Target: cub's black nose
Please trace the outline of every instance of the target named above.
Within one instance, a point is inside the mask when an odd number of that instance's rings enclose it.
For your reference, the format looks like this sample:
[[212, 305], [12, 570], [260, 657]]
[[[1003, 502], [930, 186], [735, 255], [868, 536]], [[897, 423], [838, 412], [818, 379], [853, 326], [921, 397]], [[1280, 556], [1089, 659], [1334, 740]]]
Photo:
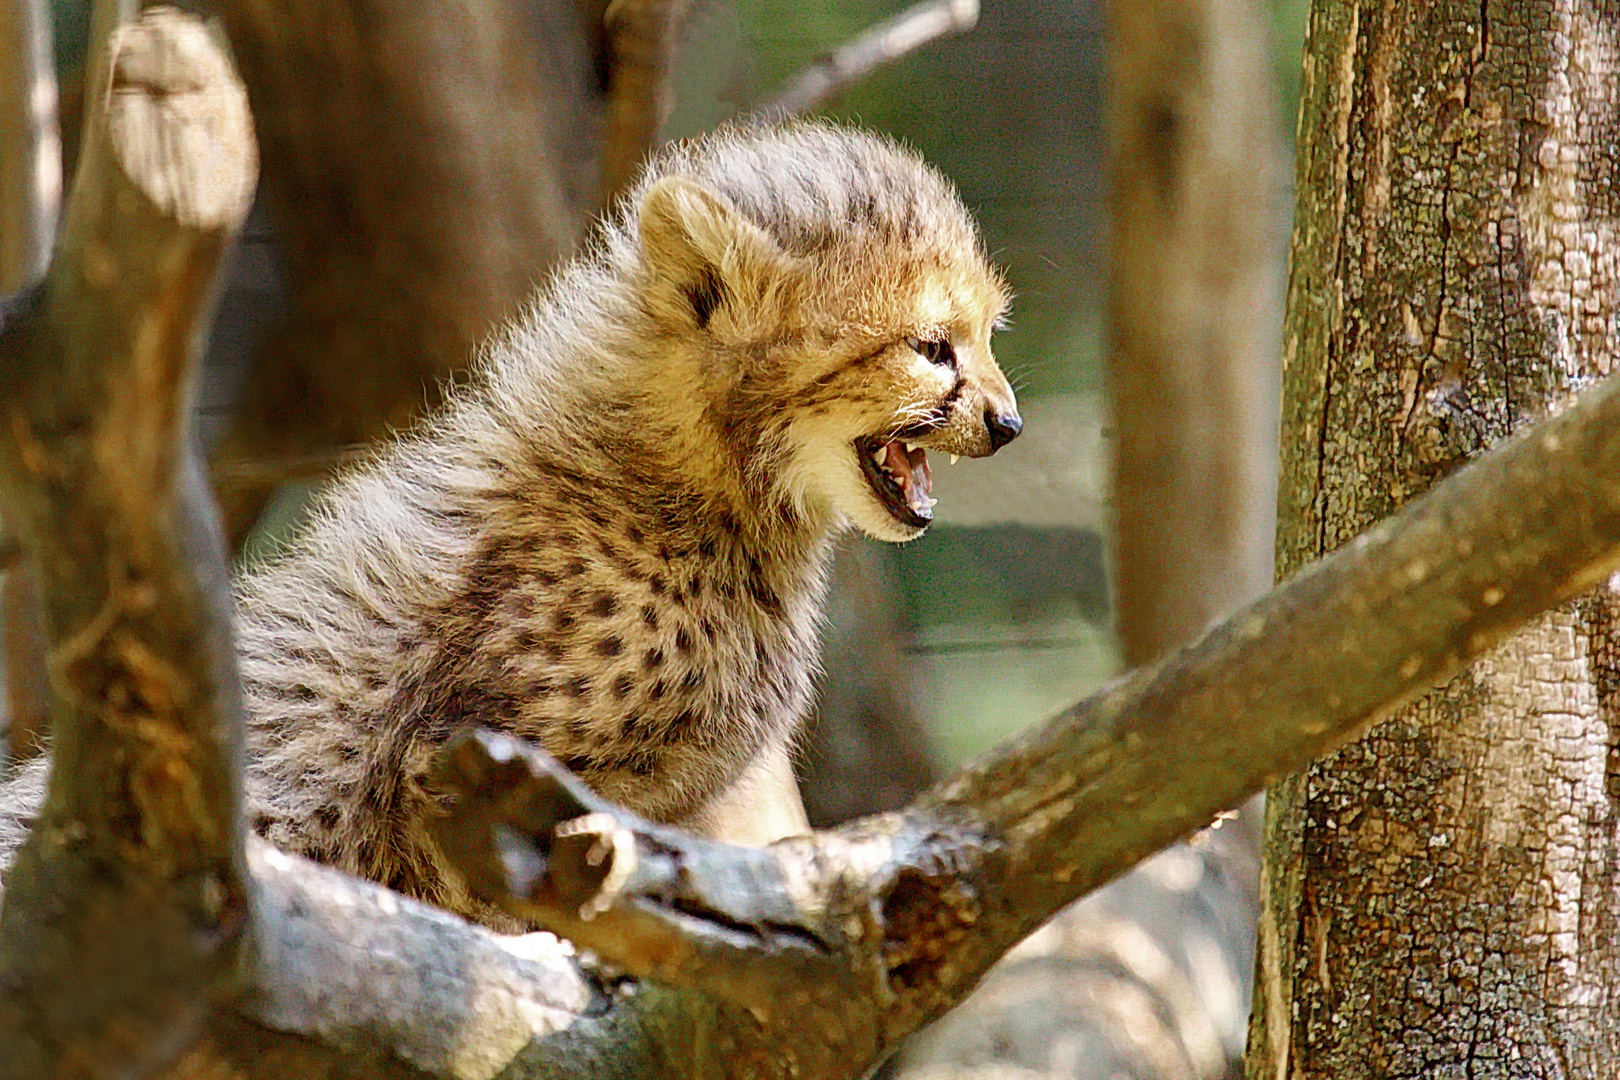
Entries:
[[986, 409], [985, 421], [991, 445], [992, 451], [998, 450], [1009, 442], [1021, 432], [1022, 422], [1020, 415], [1015, 411], [998, 413], [992, 409]]

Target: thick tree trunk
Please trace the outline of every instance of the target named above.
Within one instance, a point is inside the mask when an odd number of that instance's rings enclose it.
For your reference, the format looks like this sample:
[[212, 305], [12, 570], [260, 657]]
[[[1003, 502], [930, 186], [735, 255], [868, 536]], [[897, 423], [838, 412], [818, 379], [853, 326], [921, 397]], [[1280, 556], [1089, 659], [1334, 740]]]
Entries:
[[420, 6], [388, 0], [350, 0], [336, 4], [229, 0], [220, 5], [254, 108], [264, 152], [264, 185], [290, 285], [289, 312], [250, 373], [230, 429], [215, 458], [215, 476], [229, 533], [239, 541], [276, 485], [290, 479], [313, 479], [419, 416], [465, 368], [478, 342], [515, 311], [554, 262], [569, 252], [598, 202], [603, 95], [595, 80], [603, 60], [599, 7], [505, 3]]
[[[1317, 3], [1305, 57], [1294, 247], [1286, 336], [1279, 569], [1287, 574], [1339, 545], [1523, 423], [1545, 414], [1612, 364], [1620, 299], [1614, 230], [1620, 211], [1620, 11], [1583, 0], [1400, 2]], [[1620, 1054], [1620, 735], [1620, 592], [1613, 582], [1549, 615], [1354, 746], [1272, 791], [1258, 975], [1248, 1068], [1251, 1077], [1612, 1076]], [[1435, 570], [1420, 559], [1407, 568], [1414, 583]], [[1500, 603], [1503, 590], [1485, 587], [1480, 605]]]

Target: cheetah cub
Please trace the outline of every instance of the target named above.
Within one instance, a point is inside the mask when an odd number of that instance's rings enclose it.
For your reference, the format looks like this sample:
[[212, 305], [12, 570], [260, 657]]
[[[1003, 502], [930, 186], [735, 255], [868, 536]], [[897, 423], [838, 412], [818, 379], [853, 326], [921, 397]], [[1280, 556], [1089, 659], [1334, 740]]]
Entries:
[[497, 727], [543, 745], [598, 792], [646, 816], [738, 842], [763, 842], [806, 829], [790, 766], [791, 749], [811, 701], [829, 541], [850, 525], [888, 542], [915, 539], [932, 521], [928, 451], [975, 457], [991, 454], [1021, 430], [1013, 392], [991, 356], [989, 339], [1009, 297], [954, 189], [912, 153], [870, 134], [808, 124], [724, 132], [662, 153], [584, 254], [559, 270], [516, 324], [485, 350], [475, 381], [434, 421], [333, 486], [285, 558], [241, 582], [238, 604], [241, 661], [251, 717], [249, 795], [258, 830], [276, 844], [487, 921], [441, 859], [422, 824], [436, 804], [425, 778], [442, 743], [469, 724]]

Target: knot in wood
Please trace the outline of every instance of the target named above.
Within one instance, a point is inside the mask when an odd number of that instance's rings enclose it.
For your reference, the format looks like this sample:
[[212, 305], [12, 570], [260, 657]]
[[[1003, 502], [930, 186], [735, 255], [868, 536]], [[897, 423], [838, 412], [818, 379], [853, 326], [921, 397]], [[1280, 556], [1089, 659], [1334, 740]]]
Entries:
[[945, 872], [934, 875], [912, 868], [902, 869], [896, 876], [894, 883], [882, 899], [884, 934], [883, 955], [891, 984], [898, 990], [912, 990], [938, 979], [941, 967], [952, 954], [955, 947], [978, 921], [981, 908], [973, 889]]

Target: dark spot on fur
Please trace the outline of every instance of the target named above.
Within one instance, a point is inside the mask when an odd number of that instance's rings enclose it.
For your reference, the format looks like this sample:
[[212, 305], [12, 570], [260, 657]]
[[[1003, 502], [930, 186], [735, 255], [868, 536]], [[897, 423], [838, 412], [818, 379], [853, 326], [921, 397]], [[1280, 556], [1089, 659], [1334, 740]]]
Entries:
[[597, 617], [604, 618], [612, 616], [617, 609], [617, 600], [611, 593], [602, 593], [591, 603], [590, 612]]
[[650, 700], [655, 701], [660, 700], [666, 696], [668, 692], [668, 684], [663, 680], [656, 680], [650, 689], [648, 695]]
[[607, 515], [597, 508], [589, 507], [584, 510], [585, 517], [594, 524], [600, 527], [605, 527], [608, 522]]
[[347, 744], [343, 744], [338, 747], [338, 752], [340, 759], [346, 762], [352, 762], [356, 760], [360, 757], [360, 752], [356, 747]]
[[315, 691], [310, 687], [304, 684], [297, 684], [292, 687], [292, 695], [296, 700], [304, 702], [313, 701], [316, 697]]
[[614, 697], [619, 700], [624, 700], [631, 694], [635, 682], [629, 674], [621, 674], [614, 679], [611, 689]]
[[644, 669], [650, 672], [661, 666], [664, 660], [664, 655], [661, 649], [655, 647], [646, 650], [643, 657], [643, 665]]
[[558, 579], [555, 574], [545, 571], [537, 571], [531, 575], [533, 580], [542, 586], [548, 587], [555, 585]]
[[526, 627], [518, 634], [518, 647], [525, 652], [535, 652], [541, 648], [544, 640], [534, 628]]
[[714, 622], [708, 618], [703, 618], [700, 623], [700, 628], [706, 639], [711, 643], [715, 642], [717, 635], [717, 628]]
[[573, 755], [560, 759], [560, 763], [571, 772], [579, 776], [592, 770], [595, 766], [593, 759], [585, 755]]
[[611, 635], [600, 640], [596, 646], [596, 652], [603, 657], [614, 657], [623, 652], [623, 641], [619, 637]]
[[662, 575], [655, 573], [648, 578], [648, 586], [654, 596], [663, 596], [667, 588], [667, 584]]
[[567, 648], [565, 643], [555, 639], [543, 641], [541, 650], [548, 659], [554, 662], [561, 662], [567, 656]]
[[262, 836], [274, 823], [274, 819], [264, 812], [259, 812], [254, 815], [252, 826], [254, 832]]
[[718, 591], [724, 600], [729, 601], [735, 600], [737, 596], [737, 590], [734, 584], [728, 580], [721, 582], [718, 587]]
[[649, 629], [656, 630], [659, 624], [658, 613], [651, 604], [642, 606], [642, 618], [644, 623]]
[[763, 670], [769, 665], [769, 654], [763, 640], [755, 638], [754, 647], [755, 659], [758, 667]]
[[684, 625], [677, 630], [675, 638], [675, 644], [677, 651], [683, 654], [690, 654], [692, 649], [693, 644], [691, 636], [687, 628]]
[[552, 622], [556, 630], [563, 631], [567, 630], [573, 626], [576, 620], [574, 614], [570, 611], [566, 609], [559, 609], [554, 613]]
[[322, 827], [328, 830], [334, 829], [339, 823], [341, 819], [341, 812], [337, 806], [332, 804], [325, 804], [316, 811], [316, 818]]
[[701, 557], [708, 559], [712, 559], [716, 556], [717, 549], [716, 542], [712, 539], [703, 539], [698, 546], [698, 551]]
[[703, 582], [701, 578], [695, 578], [688, 584], [688, 595], [694, 600], [699, 598], [701, 594]]
[[569, 560], [564, 569], [565, 576], [579, 576], [585, 573], [587, 566], [585, 560], [578, 558]]
[[695, 691], [703, 685], [704, 678], [702, 672], [695, 668], [688, 670], [682, 682], [682, 689], [689, 692]]
[[629, 771], [634, 775], [640, 777], [652, 776], [656, 769], [657, 756], [650, 752], [643, 752], [632, 757], [629, 766]]
[[574, 698], [584, 698], [590, 695], [592, 690], [592, 681], [588, 676], [580, 675], [571, 679], [567, 685], [567, 693]]
[[625, 530], [626, 539], [633, 545], [639, 545], [643, 543], [644, 539], [644, 534], [638, 525], [632, 524], [628, 524]]
[[697, 714], [692, 708], [685, 708], [674, 718], [671, 728], [671, 735], [683, 735], [691, 729], [697, 726], [700, 722]]

